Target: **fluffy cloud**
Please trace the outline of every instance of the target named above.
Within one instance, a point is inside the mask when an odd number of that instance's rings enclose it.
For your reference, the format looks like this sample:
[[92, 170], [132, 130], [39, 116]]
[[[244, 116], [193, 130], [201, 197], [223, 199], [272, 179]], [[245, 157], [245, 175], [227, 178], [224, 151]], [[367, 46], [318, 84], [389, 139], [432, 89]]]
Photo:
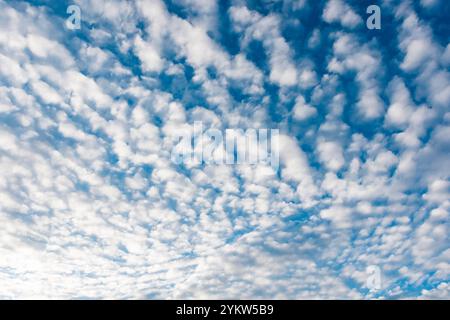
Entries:
[[[75, 1], [82, 11], [82, 30], [69, 30], [64, 27], [65, 9], [50, 3], [38, 6], [19, 1], [0, 1], [0, 226], [0, 298], [274, 298], [278, 299], [448, 298], [449, 261], [448, 224], [450, 186], [449, 163], [449, 48], [439, 32], [441, 16], [431, 21], [409, 2], [385, 3], [382, 10], [390, 10], [395, 36], [389, 42], [375, 35], [368, 41], [359, 14], [366, 9], [343, 0], [278, 2], [231, 1], [228, 6], [215, 1], [175, 0], [169, 5], [162, 1]], [[193, 129], [196, 121], [223, 132], [228, 128], [279, 129], [279, 170], [264, 164], [248, 165], [202, 164], [194, 161], [178, 164], [171, 161], [171, 153], [179, 141], [179, 134]], [[375, 292], [366, 288], [367, 266], [378, 266], [382, 272], [383, 288]], [[321, 29], [297, 17], [311, 13], [327, 22]], [[442, 1], [420, 1], [427, 13], [447, 4]]]
[[324, 21], [329, 22], [327, 23], [339, 22], [342, 26], [350, 28], [354, 28], [360, 24], [361, 24], [362, 20], [352, 9], [350, 6], [343, 1], [339, 0], [329, 0], [326, 5], [323, 12], [323, 17]]

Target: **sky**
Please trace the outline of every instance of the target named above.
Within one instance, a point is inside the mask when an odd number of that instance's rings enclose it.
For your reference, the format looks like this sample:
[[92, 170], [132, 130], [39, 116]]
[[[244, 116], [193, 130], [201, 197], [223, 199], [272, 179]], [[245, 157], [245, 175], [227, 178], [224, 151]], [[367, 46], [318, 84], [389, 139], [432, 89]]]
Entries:
[[[450, 2], [446, 0], [283, 0], [184, 0], [120, 1], [116, 0], [32, 1], [0, 0], [0, 299], [450, 299], [450, 259], [449, 222], [450, 200], [450, 23]], [[279, 167], [257, 164], [174, 163], [170, 156], [179, 141], [179, 130], [192, 130], [195, 121], [224, 133], [228, 129], [279, 129]], [[368, 29], [366, 7], [374, 4], [380, 7], [382, 29]]]

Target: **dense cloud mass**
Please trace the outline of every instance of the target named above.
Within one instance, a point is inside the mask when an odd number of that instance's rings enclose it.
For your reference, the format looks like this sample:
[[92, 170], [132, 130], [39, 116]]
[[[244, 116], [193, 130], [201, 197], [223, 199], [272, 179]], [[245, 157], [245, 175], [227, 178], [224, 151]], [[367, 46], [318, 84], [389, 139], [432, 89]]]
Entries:
[[[275, 299], [450, 298], [449, 212], [450, 208], [450, 25], [450, 2], [445, 0], [321, 1], [291, 0], [244, 1], [182, 0], [116, 0], [32, 1], [0, 0], [0, 298], [159, 298], [248, 298]], [[170, 157], [181, 129], [190, 130], [196, 121], [225, 132], [226, 128], [257, 128], [279, 129], [280, 169], [263, 164], [236, 164], [174, 163]], [[381, 30], [368, 30], [366, 7], [377, 3], [381, 9]], [[68, 28], [68, 5], [78, 5], [81, 13], [80, 30]], [[367, 287], [368, 267], [380, 269], [381, 285], [377, 290]]]

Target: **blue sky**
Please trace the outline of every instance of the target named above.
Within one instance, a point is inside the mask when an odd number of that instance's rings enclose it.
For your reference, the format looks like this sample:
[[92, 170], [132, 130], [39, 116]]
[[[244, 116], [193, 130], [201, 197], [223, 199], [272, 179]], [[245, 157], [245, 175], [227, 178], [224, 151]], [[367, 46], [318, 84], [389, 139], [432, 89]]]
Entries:
[[[289, 0], [240, 1], [185, 0], [119, 1], [8, 1], [0, 0], [0, 298], [131, 299], [242, 299], [409, 299], [450, 298], [450, 251], [448, 238], [450, 201], [450, 87], [449, 2], [444, 0], [324, 1]], [[279, 129], [280, 169], [264, 165], [173, 164], [170, 157], [180, 130], [191, 130], [195, 121], [219, 130], [256, 128]], [[368, 30], [366, 8], [374, 3], [381, 8], [381, 30]], [[77, 5], [81, 12], [81, 29], [71, 30], [66, 23], [68, 5]], [[380, 287], [370, 289], [368, 283], [373, 268], [379, 270]]]

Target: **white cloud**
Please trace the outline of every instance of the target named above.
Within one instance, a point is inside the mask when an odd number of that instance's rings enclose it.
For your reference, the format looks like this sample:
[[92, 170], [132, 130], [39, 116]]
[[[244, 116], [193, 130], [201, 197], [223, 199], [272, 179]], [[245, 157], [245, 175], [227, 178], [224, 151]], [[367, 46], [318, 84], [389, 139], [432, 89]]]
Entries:
[[[385, 290], [376, 297], [408, 297], [408, 287], [416, 289], [425, 284], [431, 289], [421, 291], [422, 297], [448, 297], [447, 283], [449, 254], [447, 237], [449, 205], [448, 142], [450, 117], [446, 109], [449, 78], [446, 66], [447, 50], [434, 40], [426, 25], [412, 14], [411, 8], [394, 16], [401, 25], [398, 42], [402, 53], [397, 57], [407, 73], [393, 77], [384, 65], [380, 42], [363, 43], [356, 33], [311, 31], [299, 21], [311, 43], [300, 51], [288, 30], [295, 19], [284, 19], [284, 15], [310, 6], [304, 1], [283, 5], [281, 13], [264, 14], [235, 2], [229, 12], [240, 52], [225, 47], [217, 23], [217, 2], [175, 0], [184, 11], [183, 18], [168, 10], [163, 2], [79, 1], [85, 21], [94, 28], [84, 28], [68, 41], [63, 19], [54, 17], [45, 6], [0, 1], [0, 120], [0, 256], [0, 298], [286, 298], [373, 298], [363, 289], [366, 265], [382, 266]], [[280, 172], [266, 165], [176, 165], [169, 159], [179, 131], [191, 129], [195, 120], [219, 129], [230, 127], [280, 128]], [[342, 1], [327, 2], [322, 18], [356, 30], [361, 18]], [[326, 54], [324, 75], [309, 53], [327, 39], [334, 41], [331, 48], [321, 48]], [[268, 61], [252, 61], [250, 42], [260, 41]], [[429, 56], [410, 54], [411, 42], [424, 43], [433, 47]], [[143, 74], [136, 77], [128, 62], [131, 54], [139, 59]], [[364, 118], [369, 134], [352, 125], [352, 115]], [[382, 127], [376, 121], [384, 115], [382, 96], [385, 92], [390, 104]], [[419, 34], [412, 35], [405, 29], [416, 25]], [[171, 79], [163, 86], [159, 72]]]
[[306, 120], [316, 115], [317, 113], [316, 109], [308, 104], [306, 102], [303, 96], [297, 96], [293, 111], [293, 117], [295, 120], [302, 121]]
[[338, 74], [343, 75], [350, 71], [356, 72], [356, 79], [359, 85], [359, 92], [357, 104], [358, 112], [362, 120], [366, 121], [375, 119], [381, 117], [384, 113], [384, 104], [380, 96], [380, 92], [378, 79], [380, 75], [380, 54], [376, 47], [366, 44], [360, 44], [356, 38], [352, 35], [343, 33], [334, 34], [336, 39], [333, 45], [333, 49], [334, 55], [329, 62], [327, 67], [330, 72], [334, 72]]
[[336, 171], [340, 170], [344, 166], [345, 162], [343, 155], [343, 151], [341, 145], [335, 142], [329, 141], [319, 141], [317, 146], [317, 150], [319, 155], [319, 157], [324, 164], [329, 170]]
[[400, 67], [407, 71], [411, 71], [416, 69], [423, 64], [426, 60], [431, 54], [431, 47], [430, 43], [428, 39], [415, 39], [407, 44], [406, 49], [406, 55], [404, 60]]
[[328, 23], [339, 22], [343, 26], [349, 28], [354, 28], [359, 25], [362, 21], [360, 17], [353, 11], [351, 7], [344, 2], [340, 0], [329, 0], [323, 12], [323, 19]]
[[385, 120], [385, 123], [389, 126], [403, 127], [408, 124], [413, 112], [413, 108], [414, 106], [410, 96], [410, 94], [403, 81], [399, 78], [395, 78], [389, 83], [388, 88], [389, 94], [391, 98], [390, 99], [391, 104], [388, 109]]
[[270, 69], [269, 79], [273, 82], [281, 86], [295, 86], [298, 82], [298, 72], [292, 60], [292, 53], [286, 40], [281, 36], [279, 28], [280, 21], [280, 17], [276, 15], [261, 16], [258, 12], [250, 11], [245, 7], [232, 7], [229, 11], [236, 30], [245, 29], [245, 35], [243, 39], [244, 45], [251, 39], [261, 40], [265, 48], [269, 55]]

